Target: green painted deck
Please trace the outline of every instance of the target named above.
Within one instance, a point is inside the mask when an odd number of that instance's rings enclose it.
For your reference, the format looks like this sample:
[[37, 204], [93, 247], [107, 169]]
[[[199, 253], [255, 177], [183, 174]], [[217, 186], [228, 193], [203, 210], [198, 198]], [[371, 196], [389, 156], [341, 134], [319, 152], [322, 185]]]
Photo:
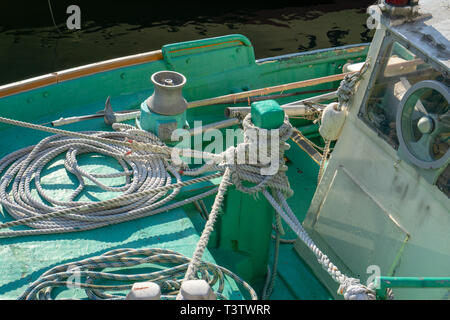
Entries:
[[[0, 116], [41, 124], [63, 117], [95, 113], [102, 109], [107, 96], [111, 96], [111, 102], [115, 111], [135, 108], [153, 92], [149, 78], [154, 72], [167, 69], [183, 73], [188, 80], [183, 95], [189, 101], [340, 73], [345, 63], [364, 61], [368, 45], [353, 46], [255, 61], [253, 49], [249, 40], [239, 34], [223, 37], [163, 46], [163, 60], [105, 72], [36, 89], [0, 99]], [[192, 204], [178, 209], [145, 218], [95, 230], [69, 234], [34, 236], [0, 240], [0, 299], [16, 299], [29, 284], [50, 268], [60, 264], [97, 255], [116, 248], [166, 248], [191, 256], [205, 222]], [[330, 295], [295, 252], [292, 244], [281, 244], [278, 276], [271, 299], [330, 299]], [[314, 193], [317, 181], [318, 165], [294, 143], [290, 141], [292, 148], [287, 152], [289, 181], [296, 194], [287, 201], [302, 222]], [[26, 146], [35, 144], [49, 134], [0, 124], [0, 157]], [[58, 159], [44, 170], [45, 175], [42, 179], [49, 191], [64, 197], [65, 192], [74, 188], [73, 182]], [[226, 250], [212, 240], [204, 258], [229, 268], [242, 256], [238, 251]], [[188, 121], [192, 125], [194, 120], [201, 120], [206, 124], [224, 119], [224, 104], [197, 108], [188, 110]], [[114, 160], [85, 154], [79, 159], [86, 169], [99, 172], [120, 170]], [[112, 130], [100, 119], [65, 126], [64, 129], [74, 131], [97, 130]], [[316, 143], [322, 143], [317, 133], [317, 127], [305, 120], [295, 119], [291, 122]], [[117, 195], [88, 187], [83, 197], [92, 201], [108, 199]], [[234, 283], [230, 281], [224, 293], [231, 299], [242, 299], [241, 294]], [[337, 88], [338, 82], [307, 88], [312, 90]], [[281, 104], [308, 97], [303, 95], [276, 100]], [[264, 278], [251, 282], [259, 296]], [[0, 222], [10, 221], [9, 214], [1, 207]], [[209, 210], [214, 198], [210, 197], [205, 201]], [[294, 238], [287, 226], [285, 238]], [[194, 47], [202, 48], [193, 50], [182, 50]], [[113, 184], [121, 184], [119, 177]]]

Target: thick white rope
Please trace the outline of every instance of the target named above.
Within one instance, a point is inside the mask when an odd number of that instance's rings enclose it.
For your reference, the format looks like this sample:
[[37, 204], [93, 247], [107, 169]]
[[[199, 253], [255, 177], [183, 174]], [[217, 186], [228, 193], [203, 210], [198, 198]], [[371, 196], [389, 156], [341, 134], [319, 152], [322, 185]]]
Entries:
[[[209, 238], [214, 228], [227, 188], [232, 182], [236, 189], [246, 193], [250, 193], [254, 194], [268, 187], [278, 190], [287, 194], [291, 195], [292, 191], [289, 186], [287, 178], [285, 174], [286, 168], [284, 165], [284, 151], [287, 147], [285, 142], [291, 135], [293, 130], [287, 117], [279, 130], [280, 131], [276, 141], [276, 145], [268, 146], [267, 136], [260, 133], [265, 129], [261, 129], [253, 125], [250, 114], [248, 114], [243, 121], [244, 133], [244, 142], [235, 147], [231, 147], [223, 153], [219, 164], [213, 163], [209, 163], [198, 169], [198, 172], [218, 165], [226, 168], [217, 194], [206, 224], [198, 242], [191, 261], [185, 276], [184, 281], [196, 278], [197, 266], [201, 263], [203, 254], [207, 246]], [[261, 163], [261, 156], [255, 159], [251, 159], [253, 147], [257, 148], [265, 147], [269, 155], [273, 151], [269, 148], [276, 148], [277, 161], [279, 161], [279, 167], [275, 174], [265, 176], [261, 174], [261, 169], [266, 169], [271, 164]], [[255, 184], [251, 187], [244, 187], [243, 180]], [[250, 165], [250, 160], [256, 161]], [[249, 164], [242, 163], [243, 160]], [[177, 299], [181, 299], [180, 295]]]
[[[0, 237], [12, 237], [41, 234], [62, 233], [89, 230], [152, 215], [202, 198], [214, 194], [209, 191], [199, 196], [167, 206], [166, 204], [178, 195], [181, 187], [219, 177], [223, 173], [219, 173], [181, 182], [180, 173], [158, 154], [153, 154], [151, 159], [140, 160], [140, 155], [146, 155], [145, 151], [136, 151], [132, 159], [123, 155], [130, 151], [127, 147], [118, 145], [124, 141], [132, 139], [141, 143], [163, 146], [157, 137], [151, 134], [126, 125], [115, 125], [116, 132], [90, 132], [80, 133], [80, 138], [71, 138], [64, 135], [55, 135], [44, 139], [35, 146], [24, 148], [6, 156], [0, 160], [0, 175], [4, 173], [0, 182], [0, 202], [16, 220], [0, 224], [0, 229], [21, 225], [26, 225], [34, 229], [0, 232]], [[67, 171], [73, 174], [78, 179], [78, 185], [66, 201], [51, 198], [40, 183], [41, 172], [54, 158], [66, 152], [64, 165]], [[122, 167], [122, 172], [110, 174], [91, 174], [82, 169], [77, 162], [77, 155], [91, 152], [115, 158]], [[75, 201], [86, 185], [88, 179], [102, 189], [111, 192], [123, 192], [120, 196], [109, 200], [94, 202]], [[125, 186], [109, 187], [101, 182], [102, 178], [122, 177], [126, 179]], [[30, 189], [34, 183], [40, 199], [33, 196]], [[42, 199], [49, 203], [45, 204]]]
[[315, 255], [318, 261], [331, 277], [335, 281], [340, 285], [338, 291], [339, 294], [343, 295], [346, 300], [375, 300], [376, 296], [373, 283], [368, 286], [361, 284], [359, 279], [349, 277], [340, 272], [339, 270], [317, 246], [311, 238], [298, 220], [288, 204], [284, 195], [277, 190], [274, 197], [267, 190], [263, 190], [263, 194], [282, 218], [296, 234]]
[[[348, 277], [341, 273], [335, 265], [320, 250], [306, 232], [286, 202], [286, 198], [293, 194], [288, 182], [285, 172], [287, 168], [284, 164], [284, 152], [289, 146], [284, 142], [291, 136], [293, 129], [287, 117], [279, 130], [279, 139], [277, 145], [264, 145], [267, 141], [267, 137], [262, 139], [262, 143], [270, 153], [270, 148], [277, 148], [279, 152], [279, 166], [277, 172], [271, 175], [261, 175], [261, 169], [265, 169], [272, 164], [260, 163], [243, 164], [235, 161], [244, 153], [246, 161], [252, 159], [251, 146], [261, 147], [261, 135], [248, 135], [249, 131], [256, 130], [258, 134], [260, 129], [251, 124], [251, 114], [243, 120], [244, 132], [244, 142], [236, 147], [231, 147], [219, 155], [213, 155], [200, 152], [201, 156], [210, 156], [211, 161], [199, 169], [186, 171], [186, 175], [194, 175], [208, 171], [224, 169], [225, 173], [221, 183], [211, 212], [186, 273], [184, 279], [191, 279], [196, 277], [197, 267], [201, 262], [202, 256], [214, 227], [225, 192], [231, 180], [238, 190], [247, 193], [256, 194], [261, 191], [277, 212], [316, 256], [319, 262], [335, 281], [340, 284], [338, 293], [343, 294], [345, 299], [372, 300], [376, 298], [373, 288], [362, 285], [358, 279]], [[50, 137], [42, 141], [32, 152], [33, 157], [25, 154], [31, 150], [26, 148], [4, 158], [0, 163], [0, 173], [13, 162], [10, 158], [21, 159], [25, 164], [10, 167], [5, 179], [6, 183], [2, 182], [0, 190], [0, 201], [10, 209], [16, 209], [15, 214], [19, 215], [19, 221], [1, 224], [0, 228], [23, 224], [38, 226], [35, 222], [44, 219], [55, 218], [50, 230], [61, 227], [61, 223], [68, 223], [64, 220], [57, 220], [60, 215], [69, 216], [73, 220], [96, 221], [98, 217], [87, 219], [85, 215], [81, 216], [72, 213], [71, 202], [81, 191], [77, 189], [72, 195], [66, 209], [45, 213], [40, 217], [35, 212], [30, 216], [23, 218], [23, 214], [31, 211], [7, 202], [3, 203], [6, 187], [12, 180], [11, 173], [18, 174], [22, 177], [15, 181], [14, 187], [20, 192], [15, 193], [15, 198], [23, 207], [34, 208], [29, 205], [18, 195], [25, 193], [28, 200], [35, 204], [34, 199], [30, 200], [28, 184], [31, 179], [30, 171], [36, 170], [38, 178], [41, 170], [49, 160], [45, 157], [40, 161], [32, 161], [34, 156], [44, 155], [40, 148], [45, 144], [56, 138]], [[124, 156], [123, 151], [127, 157], [131, 151], [136, 153], [135, 157], [143, 159], [151, 151], [150, 158], [156, 159], [166, 156], [172, 152], [172, 148], [161, 146], [160, 142], [155, 143], [153, 135], [145, 136], [145, 142], [138, 138], [140, 130], [133, 132], [136, 136], [126, 142], [107, 137], [78, 133], [68, 133], [63, 130], [49, 128], [20, 122], [0, 117], [0, 122], [8, 123], [41, 130], [45, 128], [50, 132], [57, 131], [65, 136], [74, 136], [91, 142], [111, 144], [117, 148], [126, 147], [128, 151], [121, 149], [119, 153], [114, 153], [114, 149], [106, 148], [107, 155], [115, 156], [120, 161]], [[126, 194], [118, 201], [113, 200], [87, 204], [82, 205], [75, 209], [90, 213], [91, 209], [101, 207], [105, 210], [116, 205], [130, 204], [130, 199], [137, 200], [130, 194]], [[173, 189], [179, 191], [179, 186], [189, 182], [180, 182], [180, 178], [176, 171], [166, 164], [167, 168], [177, 179], [178, 183], [171, 186], [167, 179], [167, 172], [163, 173], [166, 178], [164, 187], [159, 175], [159, 185], [155, 189], [139, 192], [140, 196], [157, 193]], [[85, 177], [97, 183], [100, 176], [90, 175], [78, 168], [74, 157], [78, 151], [72, 151], [66, 161], [65, 165], [68, 170], [76, 175], [82, 185], [80, 177]], [[255, 184], [251, 187], [244, 187], [243, 180]], [[57, 151], [50, 153], [54, 155], [59, 154], [58, 144], [54, 145]], [[266, 189], [270, 189], [276, 194], [275, 199]], [[171, 196], [159, 201], [165, 203], [171, 199], [163, 201]], [[124, 166], [124, 175], [129, 175]], [[31, 163], [32, 170], [26, 170]], [[98, 184], [101, 188], [106, 186]], [[46, 209], [41, 206], [39, 210]], [[89, 228], [89, 225], [81, 227]], [[68, 138], [59, 137], [64, 140]], [[42, 188], [37, 190], [43, 192]]]
[[[231, 180], [238, 190], [247, 193], [256, 194], [261, 191], [266, 198], [276, 211], [316, 256], [319, 262], [335, 281], [340, 284], [338, 292], [347, 300], [376, 300], [373, 284], [366, 286], [361, 284], [359, 279], [349, 277], [343, 274], [315, 244], [304, 229], [287, 203], [286, 198], [292, 195], [285, 172], [284, 159], [284, 152], [287, 148], [285, 141], [291, 136], [293, 129], [287, 117], [280, 129], [278, 144], [270, 147], [278, 149], [278, 160], [280, 165], [278, 170], [275, 174], [266, 176], [261, 174], [261, 169], [268, 165], [258, 162], [254, 164], [235, 164], [239, 153], [245, 153], [245, 160], [250, 160], [252, 146], [261, 147], [261, 138], [260, 129], [251, 124], [251, 115], [247, 115], [243, 122], [244, 132], [244, 142], [236, 147], [229, 148], [225, 153], [221, 164], [227, 165], [227, 170], [222, 182], [219, 193], [215, 201], [210, 217], [199, 241], [189, 268], [185, 276], [185, 280], [195, 278], [195, 266], [201, 261], [201, 257], [207, 245], [208, 240], [213, 228], [228, 183], [228, 168], [230, 168]], [[276, 272], [276, 268], [270, 282], [266, 284], [264, 292], [265, 296], [269, 295]], [[244, 187], [242, 181], [250, 182], [256, 185], [250, 187]], [[257, 135], [249, 135], [250, 130], [257, 130]], [[268, 188], [276, 194], [276, 199], [268, 192]], [[204, 166], [213, 166], [209, 164]]]
[[231, 169], [227, 168], [220, 184], [219, 189], [214, 201], [211, 211], [209, 215], [203, 231], [193, 254], [193, 257], [189, 265], [187, 270], [183, 281], [184, 281], [196, 278], [196, 273], [198, 266], [201, 262], [203, 254], [207, 246], [211, 233], [213, 232], [215, 223], [219, 214], [220, 209], [227, 189], [230, 184], [230, 170]]
[[[44, 273], [27, 288], [17, 300], [51, 300], [54, 287], [67, 287], [73, 289], [80, 288], [84, 289], [88, 298], [92, 300], [123, 300], [126, 296], [115, 293], [130, 290], [134, 282], [152, 281], [158, 284], [165, 299], [174, 299], [180, 289], [181, 281], [191, 259], [177, 252], [171, 250], [154, 248], [140, 249], [121, 248], [104, 253], [99, 256], [87, 258], [83, 260], [71, 262], [54, 267]], [[257, 300], [257, 294], [248, 284], [235, 274], [227, 269], [209, 262], [203, 262], [199, 265], [200, 273], [200, 278], [208, 282], [215, 292], [216, 296], [225, 299], [224, 293], [226, 276], [232, 279], [246, 291], [253, 300]], [[74, 275], [76, 275], [79, 281], [75, 282]], [[158, 264], [163, 268], [155, 269]], [[122, 271], [128, 269], [127, 274]], [[139, 265], [138, 269], [132, 268]], [[139, 272], [131, 272], [134, 270]]]
[[[160, 142], [156, 136], [146, 131], [137, 129], [129, 125], [116, 123], [112, 125], [113, 129], [127, 129], [132, 130], [132, 136], [130, 139], [120, 140], [94, 136], [87, 133], [76, 132], [53, 128], [21, 121], [2, 117], [0, 117], [0, 122], [3, 123], [12, 125], [60, 135], [67, 137], [85, 139], [115, 146], [126, 147], [126, 152], [121, 156], [132, 160], [137, 159], [133, 155], [133, 153], [141, 151], [137, 158], [141, 161], [147, 158], [150, 159], [155, 157], [155, 155], [169, 159], [173, 153], [182, 154], [188, 152], [192, 158], [210, 159], [214, 160], [221, 157], [219, 155], [195, 150], [182, 149], [182, 148], [169, 147]], [[133, 137], [141, 138], [145, 134], [147, 141], [134, 140]]]

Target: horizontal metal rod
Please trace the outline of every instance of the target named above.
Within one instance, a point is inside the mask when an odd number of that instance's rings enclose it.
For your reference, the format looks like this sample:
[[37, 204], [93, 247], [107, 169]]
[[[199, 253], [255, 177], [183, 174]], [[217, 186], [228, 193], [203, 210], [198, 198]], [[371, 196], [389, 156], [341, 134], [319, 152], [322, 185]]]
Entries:
[[[307, 106], [303, 104], [304, 105], [288, 106], [282, 106], [283, 110], [284, 110], [286, 115], [291, 116], [300, 116], [309, 115], [313, 113], [313, 110]], [[251, 112], [251, 107], [229, 107], [225, 109], [225, 116], [229, 118], [243, 117], [249, 113]]]
[[203, 126], [194, 128], [189, 130], [190, 135], [195, 135], [203, 133], [211, 129], [219, 129], [229, 127], [234, 125], [239, 124], [239, 119], [235, 118], [230, 118], [232, 119], [228, 119], [221, 121], [213, 123]]
[[[102, 118], [106, 115], [104, 111], [100, 111], [94, 114], [82, 116], [77, 116], [65, 118], [61, 118], [57, 120], [50, 122], [52, 126], [56, 127], [65, 125], [79, 122], [98, 118]], [[139, 109], [135, 109], [131, 110], [126, 110], [115, 112], [114, 113], [116, 117], [118, 122], [130, 120], [135, 118], [139, 113]]]
[[336, 99], [337, 97], [337, 91], [333, 91], [331, 92], [304, 99], [281, 105], [284, 107], [289, 106], [300, 105], [306, 102], [313, 103], [317, 103], [329, 100]]
[[[289, 116], [301, 116], [310, 115], [316, 112], [305, 103], [317, 103], [319, 102], [333, 99], [337, 97], [337, 92], [335, 91], [330, 93], [329, 93], [297, 101], [287, 104], [281, 106], [285, 112]], [[225, 110], [225, 116], [230, 118], [242, 117], [251, 112], [251, 107], [227, 107]]]
[[[335, 89], [322, 89], [318, 90], [312, 90], [296, 92], [284, 93], [267, 95], [259, 96], [255, 96], [233, 100], [232, 104], [244, 103], [248, 103], [248, 104], [259, 101], [263, 101], [267, 100], [284, 98], [293, 96], [320, 93], [335, 91]], [[225, 102], [221, 102], [217, 103], [209, 104], [209, 106], [217, 105], [230, 104], [230, 103], [231, 102], [227, 101]]]
[[98, 118], [102, 118], [105, 116], [102, 114], [90, 114], [92, 115], [78, 116], [71, 117], [65, 118], [61, 118], [57, 120], [55, 120], [49, 123], [54, 127], [61, 126], [65, 125], [84, 121]]

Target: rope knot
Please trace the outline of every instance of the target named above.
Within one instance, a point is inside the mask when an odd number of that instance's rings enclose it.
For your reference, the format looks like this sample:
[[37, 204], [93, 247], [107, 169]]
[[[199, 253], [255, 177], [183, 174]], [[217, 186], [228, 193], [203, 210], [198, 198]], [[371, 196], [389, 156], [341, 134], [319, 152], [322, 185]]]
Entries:
[[338, 290], [338, 294], [343, 295], [346, 300], [376, 300], [376, 297], [374, 289], [370, 285], [368, 286], [361, 284], [359, 279], [352, 278], [348, 278], [341, 282]]
[[347, 106], [354, 93], [355, 86], [359, 81], [364, 73], [368, 70], [369, 64], [367, 60], [359, 71], [352, 74], [346, 75], [341, 82], [339, 87], [337, 91], [337, 95], [339, 103], [338, 110], [342, 110], [343, 106]]
[[[293, 129], [287, 116], [281, 128], [269, 130], [257, 127], [251, 122], [251, 114], [248, 114], [242, 122], [244, 130], [244, 141], [235, 147], [231, 147], [222, 154], [223, 163], [231, 168], [231, 179], [236, 188], [244, 193], [255, 194], [261, 191], [267, 187], [281, 191], [289, 197], [293, 194], [285, 174], [287, 168], [285, 164], [284, 151], [291, 147], [285, 142], [292, 135]], [[253, 185], [250, 187], [242, 185], [244, 181]]]

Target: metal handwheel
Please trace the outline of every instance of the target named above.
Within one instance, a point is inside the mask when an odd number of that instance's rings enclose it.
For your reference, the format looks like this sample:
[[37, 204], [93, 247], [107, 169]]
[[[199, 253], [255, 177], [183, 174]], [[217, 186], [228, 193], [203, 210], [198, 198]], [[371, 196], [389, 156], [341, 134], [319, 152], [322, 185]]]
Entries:
[[449, 164], [450, 154], [449, 146], [450, 134], [450, 112], [449, 108], [450, 94], [450, 88], [444, 84], [440, 82], [432, 80], [426, 80], [414, 84], [405, 94], [400, 103], [397, 115], [396, 124], [397, 135], [400, 143], [399, 150], [406, 160], [419, 167], [425, 169], [436, 169], [444, 167]]

